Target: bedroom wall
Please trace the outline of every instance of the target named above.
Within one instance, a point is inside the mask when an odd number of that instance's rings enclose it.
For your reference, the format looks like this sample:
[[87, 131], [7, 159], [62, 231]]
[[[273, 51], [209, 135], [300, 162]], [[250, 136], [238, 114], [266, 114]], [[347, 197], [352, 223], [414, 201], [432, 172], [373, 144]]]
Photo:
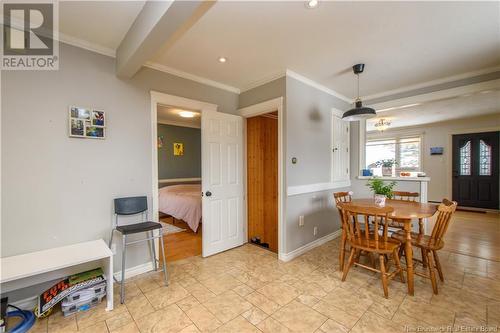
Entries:
[[[165, 124], [158, 124], [158, 136], [163, 136], [163, 147], [158, 148], [158, 179], [189, 178], [197, 178], [201, 177], [201, 130], [198, 128], [183, 127]], [[184, 155], [180, 156], [175, 156], [173, 152], [173, 143], [183, 143], [184, 147]]]
[[[145, 67], [132, 79], [125, 81], [118, 79], [115, 74], [115, 59], [61, 43], [60, 48], [60, 69], [56, 71], [1, 71], [2, 118], [1, 129], [2, 167], [1, 256], [8, 256], [101, 238], [108, 240], [113, 215], [112, 198], [123, 196], [146, 195], [151, 198], [152, 174], [150, 100], [151, 90], [217, 104], [221, 112], [236, 113], [238, 102], [237, 94], [177, 77]], [[94, 106], [106, 111], [108, 126], [106, 140], [68, 138], [68, 105]], [[127, 255], [127, 267], [134, 267], [150, 260], [146, 244], [131, 247]]]

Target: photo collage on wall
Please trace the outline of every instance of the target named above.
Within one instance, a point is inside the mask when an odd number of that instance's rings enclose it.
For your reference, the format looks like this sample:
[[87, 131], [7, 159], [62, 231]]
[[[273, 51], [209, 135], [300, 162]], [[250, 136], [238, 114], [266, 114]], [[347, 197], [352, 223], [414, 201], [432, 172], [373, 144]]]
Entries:
[[71, 106], [69, 109], [69, 136], [72, 137], [88, 138], [103, 139], [105, 138], [106, 125], [105, 112], [98, 110], [88, 108]]

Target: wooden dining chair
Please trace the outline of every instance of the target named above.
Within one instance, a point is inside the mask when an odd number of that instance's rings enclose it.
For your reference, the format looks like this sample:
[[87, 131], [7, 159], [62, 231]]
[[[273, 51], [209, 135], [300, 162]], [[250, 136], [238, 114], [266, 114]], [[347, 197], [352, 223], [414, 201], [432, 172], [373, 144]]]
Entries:
[[338, 206], [341, 203], [351, 202], [352, 201], [352, 197], [351, 192], [336, 192], [333, 194], [335, 202], [338, 208], [341, 223], [340, 227], [342, 228], [342, 232], [339, 253], [339, 267], [342, 272], [343, 269], [345, 260], [346, 244], [346, 234], [344, 228], [343, 230], [342, 217], [342, 211]]
[[[345, 265], [343, 270], [342, 281], [346, 280], [350, 268], [354, 265], [376, 272], [380, 273], [385, 297], [388, 298], [388, 282], [398, 273], [403, 283], [405, 281], [398, 254], [401, 243], [388, 237], [388, 230], [387, 223], [389, 214], [395, 210], [391, 207], [364, 207], [344, 204], [339, 202], [338, 206], [342, 211], [342, 218], [343, 228], [347, 235], [346, 239], [351, 249], [347, 265]], [[379, 269], [361, 264], [358, 260], [362, 251], [370, 254], [378, 254], [380, 265]], [[391, 255], [395, 265], [395, 270], [390, 274], [386, 269], [386, 257], [390, 258]], [[371, 230], [369, 223], [373, 223], [375, 228]]]
[[[434, 294], [438, 294], [437, 282], [435, 275], [435, 270], [437, 270], [441, 281], [444, 282], [444, 277], [438, 255], [437, 251], [444, 247], [444, 236], [448, 228], [451, 218], [457, 207], [457, 202], [446, 200], [448, 199], [444, 199], [437, 209], [438, 213], [434, 227], [430, 236], [419, 233], [411, 233], [412, 245], [420, 248], [423, 254], [422, 263], [426, 262], [429, 273], [428, 275], [420, 272], [415, 272], [417, 275], [431, 279], [431, 281]], [[391, 236], [391, 237], [403, 243], [406, 241], [406, 236], [403, 231], [399, 231]]]

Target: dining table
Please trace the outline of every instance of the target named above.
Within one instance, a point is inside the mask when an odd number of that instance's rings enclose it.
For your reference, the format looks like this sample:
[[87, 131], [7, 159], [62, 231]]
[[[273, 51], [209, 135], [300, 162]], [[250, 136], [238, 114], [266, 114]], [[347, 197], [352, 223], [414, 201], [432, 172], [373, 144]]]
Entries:
[[[414, 295], [414, 279], [413, 252], [411, 238], [412, 223], [421, 219], [425, 219], [433, 216], [437, 210], [438, 205], [430, 203], [422, 203], [414, 201], [386, 199], [385, 206], [393, 207], [394, 211], [388, 215], [392, 219], [403, 225], [406, 240], [405, 245], [406, 262], [407, 282], [408, 294], [412, 296]], [[360, 206], [365, 207], [380, 207], [380, 205], [376, 205], [374, 198], [361, 198], [359, 199], [353, 199], [349, 202], [344, 203], [344, 205]]]

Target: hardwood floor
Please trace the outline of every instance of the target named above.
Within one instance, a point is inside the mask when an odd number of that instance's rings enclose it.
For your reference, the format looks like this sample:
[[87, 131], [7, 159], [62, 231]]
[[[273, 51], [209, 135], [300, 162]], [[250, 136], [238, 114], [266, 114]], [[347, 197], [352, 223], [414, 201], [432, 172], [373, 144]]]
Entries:
[[[197, 233], [194, 233], [185, 222], [177, 220], [174, 225], [180, 228], [186, 229], [186, 231], [181, 232], [164, 236], [165, 252], [167, 262], [170, 262], [187, 258], [201, 255], [202, 251], [202, 228], [200, 224]], [[172, 224], [172, 218], [159, 218], [163, 222]]]
[[[472, 212], [456, 211], [449, 226], [449, 228], [445, 236], [445, 245], [444, 250], [452, 252], [495, 261], [500, 261], [500, 214], [496, 213], [478, 213]], [[430, 220], [430, 227], [433, 228], [433, 220]]]

